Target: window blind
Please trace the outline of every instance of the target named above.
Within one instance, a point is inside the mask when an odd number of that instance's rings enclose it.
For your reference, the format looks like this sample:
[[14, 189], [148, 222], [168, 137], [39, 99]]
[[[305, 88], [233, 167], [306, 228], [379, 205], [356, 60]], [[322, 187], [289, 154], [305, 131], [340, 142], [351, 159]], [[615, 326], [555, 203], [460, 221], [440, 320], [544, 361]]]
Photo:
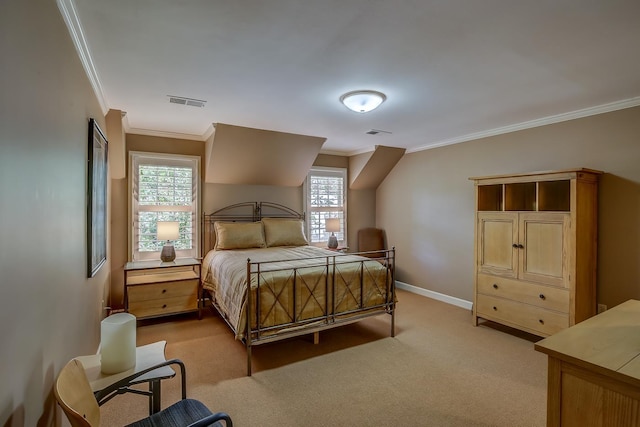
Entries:
[[159, 253], [166, 242], [157, 240], [157, 221], [179, 221], [179, 238], [173, 242], [177, 257], [198, 257], [198, 181], [199, 159], [194, 157], [153, 155], [148, 153], [133, 153], [131, 162], [132, 190], [132, 260], [159, 259]]
[[326, 244], [331, 233], [326, 231], [326, 218], [339, 218], [341, 231], [334, 233], [341, 244], [346, 245], [346, 170], [339, 168], [312, 168], [306, 180], [307, 216], [307, 224], [310, 242]]

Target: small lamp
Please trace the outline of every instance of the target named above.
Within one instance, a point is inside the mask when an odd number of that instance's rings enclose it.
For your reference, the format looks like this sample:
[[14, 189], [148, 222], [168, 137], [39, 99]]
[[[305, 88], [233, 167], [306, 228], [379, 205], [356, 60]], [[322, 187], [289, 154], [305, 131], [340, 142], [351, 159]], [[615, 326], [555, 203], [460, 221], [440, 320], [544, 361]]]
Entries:
[[338, 242], [337, 238], [334, 233], [340, 231], [340, 218], [329, 218], [325, 220], [325, 229], [327, 232], [331, 232], [331, 236], [330, 236], [327, 244], [328, 248], [332, 249], [336, 249], [338, 246]]
[[176, 256], [174, 247], [170, 241], [179, 239], [179, 221], [157, 221], [157, 241], [166, 241], [166, 244], [163, 246], [160, 257], [163, 262], [173, 262]]

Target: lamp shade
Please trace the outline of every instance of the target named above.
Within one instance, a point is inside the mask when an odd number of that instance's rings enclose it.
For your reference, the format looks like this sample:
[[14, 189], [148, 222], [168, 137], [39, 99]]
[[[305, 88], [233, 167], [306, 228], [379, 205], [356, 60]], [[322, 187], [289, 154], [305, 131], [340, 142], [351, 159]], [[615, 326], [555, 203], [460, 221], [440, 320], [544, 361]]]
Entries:
[[161, 241], [176, 240], [179, 238], [179, 221], [158, 221], [157, 224], [157, 240]]
[[345, 94], [340, 97], [340, 101], [349, 109], [355, 112], [361, 113], [365, 113], [373, 110], [382, 104], [386, 100], [386, 96], [380, 92], [368, 90], [364, 90], [362, 91], [353, 91]]
[[339, 232], [340, 230], [340, 219], [338, 218], [327, 218], [329, 219], [325, 219], [325, 230], [328, 232]]

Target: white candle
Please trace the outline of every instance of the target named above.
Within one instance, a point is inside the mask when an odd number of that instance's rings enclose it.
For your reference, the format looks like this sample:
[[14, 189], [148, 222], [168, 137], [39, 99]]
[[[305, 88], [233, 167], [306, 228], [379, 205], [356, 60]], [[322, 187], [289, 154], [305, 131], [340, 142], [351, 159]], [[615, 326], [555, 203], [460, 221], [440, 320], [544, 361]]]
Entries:
[[101, 323], [101, 372], [107, 374], [113, 374], [125, 371], [134, 368], [136, 363], [136, 317], [128, 313], [118, 313], [105, 318]]

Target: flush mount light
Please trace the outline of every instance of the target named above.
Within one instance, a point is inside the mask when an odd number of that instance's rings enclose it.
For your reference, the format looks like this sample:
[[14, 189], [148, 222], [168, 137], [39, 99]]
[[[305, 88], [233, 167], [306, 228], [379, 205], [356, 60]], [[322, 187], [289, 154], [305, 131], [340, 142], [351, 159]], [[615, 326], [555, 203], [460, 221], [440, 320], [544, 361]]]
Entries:
[[362, 90], [360, 91], [354, 91], [346, 93], [340, 97], [340, 100], [346, 107], [355, 112], [361, 113], [365, 113], [373, 110], [382, 104], [386, 100], [386, 96], [380, 92], [369, 90]]

